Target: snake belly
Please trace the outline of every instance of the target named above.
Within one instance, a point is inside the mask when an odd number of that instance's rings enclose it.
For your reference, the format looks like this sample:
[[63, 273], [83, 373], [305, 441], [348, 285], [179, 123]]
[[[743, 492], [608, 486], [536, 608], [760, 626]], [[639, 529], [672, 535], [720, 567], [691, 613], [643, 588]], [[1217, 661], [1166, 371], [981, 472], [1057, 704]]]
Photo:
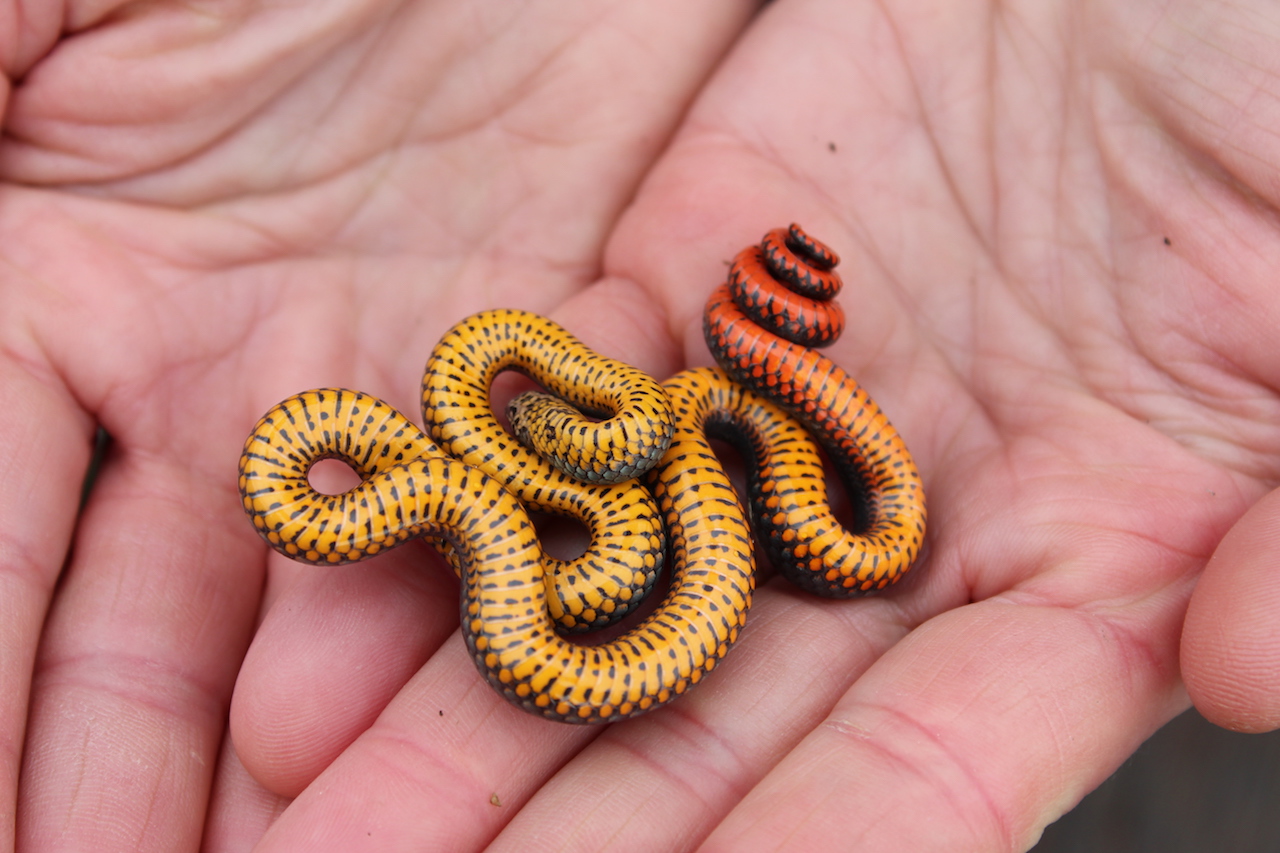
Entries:
[[[240, 485], [245, 510], [271, 547], [302, 561], [325, 564], [359, 561], [418, 536], [442, 549], [462, 578], [461, 627], [477, 668], [498, 693], [527, 711], [562, 722], [591, 723], [624, 719], [657, 708], [685, 692], [716, 667], [740, 636], [754, 589], [753, 539], [738, 498], [708, 441], [709, 434], [735, 443], [748, 463], [753, 517], [776, 565], [802, 588], [832, 597], [878, 590], [898, 579], [919, 553], [926, 519], [919, 475], [897, 432], [853, 379], [812, 349], [838, 336], [843, 319], [830, 299], [839, 288], [835, 255], [794, 226], [776, 231], [738, 257], [727, 285], [711, 297], [703, 323], [709, 345], [723, 367], [683, 371], [659, 388], [639, 371], [597, 356], [551, 322], [523, 311], [483, 312], [453, 327], [433, 352], [423, 384], [422, 403], [429, 437], [386, 403], [357, 392], [329, 389], [296, 395], [267, 413], [252, 432], [242, 453]], [[545, 556], [525, 507], [570, 515], [588, 523], [596, 550], [581, 570]], [[663, 599], [649, 615], [608, 642], [584, 646], [561, 634], [601, 626], [628, 612], [648, 590], [660, 564], [662, 526], [666, 525], [672, 577]], [[539, 394], [517, 398], [510, 412], [515, 434], [543, 450], [531, 454], [502, 429], [488, 404], [491, 379], [504, 368], [524, 371], [570, 405]], [[797, 417], [814, 433], [862, 503], [857, 531], [845, 531], [829, 508], [821, 456]], [[339, 496], [317, 493], [306, 478], [312, 464], [328, 456], [343, 459], [362, 476], [360, 484]], [[653, 494], [628, 479], [640, 473]]]
[[[579, 417], [583, 424], [563, 446], [573, 459], [585, 459], [589, 452], [626, 453], [627, 466], [641, 472], [652, 468], [670, 441], [672, 414], [662, 386], [640, 371], [592, 352], [553, 322], [524, 311], [484, 312], [457, 325], [437, 346], [423, 387], [428, 423], [447, 444], [444, 449], [391, 405], [363, 393], [341, 389], [318, 389], [287, 399], [262, 418], [246, 443], [240, 462], [240, 489], [252, 521], [271, 546], [294, 559], [319, 564], [356, 563], [412, 537], [422, 536], [442, 553], [461, 577], [467, 568], [452, 544], [409, 523], [392, 495], [374, 494], [370, 504], [353, 506], [314, 490], [306, 478], [311, 466], [325, 458], [341, 458], [365, 481], [417, 457], [459, 457], [495, 477], [534, 509], [570, 516], [585, 524], [592, 539], [582, 555], [569, 561], [543, 557], [551, 592], [547, 606], [561, 633], [578, 633], [611, 625], [635, 608], [646, 597], [663, 565], [665, 538], [659, 507], [650, 492], [635, 479], [611, 484], [579, 482], [521, 446], [501, 428], [487, 403], [492, 376], [513, 364], [538, 379], [549, 378], [557, 361], [586, 366], [584, 376], [554, 376], [553, 388], [596, 382], [595, 373], [607, 373], [626, 386], [626, 394], [597, 393], [588, 387], [575, 395], [594, 410], [617, 415], [598, 423]], [[503, 346], [535, 326], [543, 334], [540, 345]], [[641, 435], [644, 439], [621, 442], [616, 435]], [[444, 382], [450, 390], [432, 395], [431, 388]], [[630, 425], [645, 422], [643, 431]]]
[[[564, 630], [579, 632], [602, 628], [626, 616], [647, 596], [663, 566], [665, 539], [661, 515], [652, 494], [634, 477], [651, 469], [668, 447], [674, 426], [672, 409], [661, 385], [636, 368], [595, 353], [554, 322], [527, 311], [493, 310], [478, 313], [457, 324], [442, 337], [429, 358], [422, 383], [422, 407], [426, 430], [447, 454], [482, 469], [509, 490], [530, 510], [576, 519], [586, 525], [591, 541], [582, 556], [566, 561], [545, 558], [558, 594], [551, 599], [552, 614]], [[529, 392], [513, 401], [512, 423], [517, 436], [539, 449], [529, 450], [502, 428], [489, 403], [492, 380], [505, 369], [522, 372], [571, 405], [553, 428], [526, 426], [521, 414], [548, 395]], [[608, 417], [599, 423], [583, 415], [583, 411]]]
[[782, 481], [763, 480], [752, 486], [752, 514], [774, 566], [796, 585], [821, 596], [844, 597], [880, 590], [900, 579], [918, 557], [924, 541], [926, 512], [923, 484], [913, 459], [901, 437], [866, 391], [838, 365], [812, 348], [832, 343], [843, 328], [843, 313], [831, 299], [840, 288], [836, 254], [794, 225], [768, 232], [760, 244], [741, 251], [731, 266], [728, 283], [714, 291], [704, 312], [704, 336], [715, 359], [732, 379], [778, 403], [803, 423], [824, 448], [858, 506], [856, 530], [845, 530], [818, 494], [827, 491], [820, 475], [806, 478], [811, 487], [798, 494], [787, 483], [806, 482], [779, 468]]
[[[562, 722], [588, 723], [618, 720], [659, 707], [687, 691], [716, 666], [736, 640], [750, 603], [754, 574], [750, 532], [743, 511], [698, 422], [707, 405], [694, 377], [683, 379], [696, 384], [686, 398], [683, 384], [667, 385], [694, 419], [682, 418], [662, 460], [649, 475], [669, 529], [674, 568], [670, 587], [656, 610], [615, 640], [587, 647], [559, 635], [547, 591], [548, 567], [525, 507], [497, 479], [463, 461], [423, 453], [422, 435], [388, 404], [357, 392], [329, 390], [304, 393], [282, 402], [265, 415], [249, 437], [241, 461], [240, 487], [246, 512], [265, 539], [280, 552], [304, 562], [332, 564], [362, 560], [416, 537], [425, 537], [453, 551], [462, 576], [461, 627], [478, 670], [497, 691], [522, 709]], [[318, 493], [306, 478], [311, 465], [322, 458], [341, 458], [363, 476], [359, 485], [337, 496]]]

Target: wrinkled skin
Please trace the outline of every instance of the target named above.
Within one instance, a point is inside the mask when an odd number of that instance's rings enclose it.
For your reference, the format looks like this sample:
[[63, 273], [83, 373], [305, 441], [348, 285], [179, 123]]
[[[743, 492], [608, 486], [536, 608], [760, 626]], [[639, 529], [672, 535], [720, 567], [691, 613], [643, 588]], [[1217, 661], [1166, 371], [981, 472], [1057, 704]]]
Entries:
[[[1280, 23], [1268, 4], [972, 2], [667, 2], [65, 2], [2, 0], [0, 199], [0, 637], [0, 849], [191, 850], [1021, 850], [1115, 768], [1192, 697], [1211, 719], [1248, 731], [1280, 725], [1275, 538], [1280, 450], [1278, 232]], [[699, 690], [660, 712], [603, 730], [548, 724], [509, 707], [479, 680], [457, 634], [456, 582], [440, 561], [416, 544], [354, 569], [309, 569], [266, 553], [237, 506], [235, 460], [252, 422], [277, 400], [306, 387], [346, 384], [415, 413], [418, 373], [437, 335], [472, 310], [505, 305], [546, 312], [600, 350], [661, 376], [708, 360], [697, 329], [701, 305], [734, 250], [793, 220], [842, 253], [849, 329], [831, 354], [866, 385], [912, 446], [930, 492], [930, 547], [911, 579], [885, 596], [852, 602], [813, 601], [776, 579], [763, 585], [741, 645]], [[76, 509], [97, 423], [115, 440], [84, 512]]]

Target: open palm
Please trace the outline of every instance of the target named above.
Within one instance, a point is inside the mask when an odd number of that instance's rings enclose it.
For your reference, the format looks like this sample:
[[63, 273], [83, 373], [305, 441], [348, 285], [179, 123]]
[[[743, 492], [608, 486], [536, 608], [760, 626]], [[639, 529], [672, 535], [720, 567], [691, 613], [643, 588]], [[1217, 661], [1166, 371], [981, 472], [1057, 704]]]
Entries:
[[[1181, 620], [1198, 573], [1224, 532], [1274, 480], [1276, 402], [1267, 346], [1280, 300], [1269, 288], [1274, 181], [1265, 23], [1184, 6], [897, 4], [892, 8], [780, 0], [749, 22], [751, 4], [268, 4], [209, 10], [153, 4], [135, 15], [28, 17], [0, 56], [10, 79], [0, 212], [5, 465], [0, 535], [4, 611], [2, 748], [19, 849], [329, 849], [1022, 849], [1186, 702], [1177, 667]], [[255, 417], [303, 387], [345, 384], [415, 412], [418, 372], [438, 334], [474, 309], [506, 305], [550, 313], [597, 348], [661, 376], [707, 358], [697, 331], [702, 304], [736, 248], [793, 219], [842, 253], [849, 327], [832, 356], [867, 386], [912, 446], [930, 492], [930, 548], [913, 578], [884, 596], [853, 602], [815, 601], [775, 579], [762, 587], [741, 643], [706, 685], [658, 713], [601, 730], [550, 724], [510, 708], [478, 679], [456, 631], [456, 582], [422, 548], [410, 547], [354, 569], [314, 570], [266, 556], [235, 500], [235, 457]], [[79, 520], [75, 510], [95, 422], [116, 441]]]

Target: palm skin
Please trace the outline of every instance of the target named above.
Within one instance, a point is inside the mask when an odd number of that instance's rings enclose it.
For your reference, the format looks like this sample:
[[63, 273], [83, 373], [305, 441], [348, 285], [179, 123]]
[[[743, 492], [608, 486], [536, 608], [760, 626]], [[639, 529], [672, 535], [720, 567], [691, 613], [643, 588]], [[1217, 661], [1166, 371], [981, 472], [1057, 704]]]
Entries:
[[[1273, 224], [1267, 26], [1242, 9], [896, 3], [893, 8], [782, 0], [752, 15], [749, 4], [366, 4], [201, 10], [157, 4], [116, 16], [41, 6], [0, 56], [12, 81], [0, 154], [3, 321], [6, 459], [0, 534], [4, 689], [4, 786], [18, 849], [446, 849], [1021, 850], [1187, 701], [1178, 670], [1182, 619], [1198, 575], [1224, 533], [1274, 482], [1276, 382], [1267, 347], [1280, 299], [1269, 285]], [[831, 355], [866, 385], [912, 446], [930, 494], [931, 543], [913, 578], [884, 596], [853, 602], [815, 601], [774, 580], [762, 585], [742, 642], [708, 683], [663, 711], [601, 731], [550, 724], [509, 708], [478, 679], [456, 632], [455, 582], [422, 548], [409, 547], [355, 569], [313, 570], [267, 556], [237, 507], [234, 460], [254, 418], [288, 393], [323, 384], [361, 388], [414, 413], [418, 372], [438, 334], [470, 311], [500, 305], [548, 312], [597, 348], [661, 376], [707, 358], [697, 331], [702, 303], [736, 248], [793, 219], [841, 252], [849, 327]], [[100, 482], [78, 520], [74, 512], [95, 421], [116, 439]], [[1249, 591], [1227, 585], [1219, 600], [1196, 598], [1204, 634], [1221, 637], [1214, 615]], [[1219, 667], [1189, 629], [1184, 644]]]

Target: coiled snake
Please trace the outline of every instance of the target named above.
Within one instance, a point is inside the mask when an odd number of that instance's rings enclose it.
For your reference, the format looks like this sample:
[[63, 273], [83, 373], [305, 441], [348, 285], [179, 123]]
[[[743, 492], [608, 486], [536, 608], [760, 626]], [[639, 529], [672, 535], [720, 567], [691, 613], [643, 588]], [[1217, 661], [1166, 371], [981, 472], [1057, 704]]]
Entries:
[[[755, 571], [751, 532], [739, 501], [708, 440], [710, 434], [738, 445], [749, 465], [752, 516], [776, 566], [794, 583], [823, 596], [849, 596], [879, 589], [897, 580], [920, 552], [925, 526], [924, 492], [911, 456], [884, 415], [850, 376], [810, 347], [833, 341], [843, 322], [833, 298], [840, 285], [834, 253], [793, 226], [771, 232], [735, 259], [727, 284], [714, 293], [705, 313], [706, 340], [721, 367], [684, 371], [661, 385], [633, 368], [595, 354], [550, 320], [520, 311], [484, 311], [455, 326], [433, 350], [422, 386], [425, 433], [390, 405], [358, 392], [330, 388], [299, 394], [272, 408], [251, 432], [240, 461], [240, 488], [246, 513], [273, 549], [306, 563], [335, 564], [360, 561], [414, 537], [425, 537], [447, 555], [462, 579], [461, 626], [477, 667], [494, 688], [525, 710], [570, 723], [618, 720], [656, 708], [689, 689], [716, 666], [737, 639], [751, 603]], [[544, 556], [526, 509], [572, 515], [587, 524], [593, 540], [584, 557], [563, 563]], [[662, 564], [665, 525], [671, 584], [656, 609], [615, 639], [584, 646], [562, 635], [608, 624], [629, 612], [647, 593]], [[509, 410], [516, 442], [498, 423], [488, 406], [489, 383], [504, 368], [524, 371], [552, 393], [518, 397]], [[803, 428], [779, 404], [811, 429], [860, 503], [856, 532], [845, 531], [828, 506], [821, 456]], [[329, 456], [342, 459], [360, 475], [361, 483], [339, 495], [320, 494], [307, 481], [312, 464]]]

